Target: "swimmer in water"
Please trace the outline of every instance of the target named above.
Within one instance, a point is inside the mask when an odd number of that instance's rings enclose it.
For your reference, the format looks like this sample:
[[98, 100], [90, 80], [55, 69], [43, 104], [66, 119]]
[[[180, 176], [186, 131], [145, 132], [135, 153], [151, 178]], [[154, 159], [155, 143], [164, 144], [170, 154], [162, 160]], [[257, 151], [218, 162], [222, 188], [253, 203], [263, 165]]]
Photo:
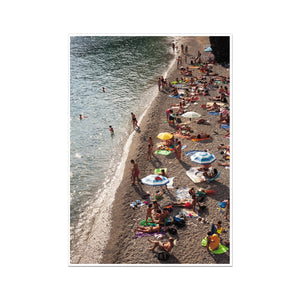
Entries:
[[109, 125], [109, 130], [111, 134], [112, 137], [114, 134], [114, 130], [111, 125], [110, 127]]
[[103, 86], [102, 91], [105, 92], [105, 88]]
[[82, 119], [82, 115], [80, 113], [79, 118], [81, 121]]

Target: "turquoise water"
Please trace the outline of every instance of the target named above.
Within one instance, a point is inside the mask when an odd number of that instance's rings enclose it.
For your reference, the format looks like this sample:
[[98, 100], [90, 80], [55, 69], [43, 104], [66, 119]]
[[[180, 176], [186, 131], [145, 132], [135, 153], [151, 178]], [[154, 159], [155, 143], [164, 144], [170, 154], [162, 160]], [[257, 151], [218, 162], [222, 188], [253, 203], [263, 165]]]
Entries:
[[[78, 251], [80, 247], [84, 247], [84, 242], [88, 237], [99, 209], [95, 209], [95, 204], [102, 201], [101, 197], [112, 181], [118, 175], [116, 173], [124, 156], [124, 147], [132, 131], [131, 112], [134, 112], [139, 120], [142, 114], [149, 105], [157, 93], [157, 80], [159, 76], [164, 75], [174, 57], [172, 53], [171, 42], [175, 39], [171, 37], [105, 36], [77, 36], [70, 38], [70, 199], [70, 233], [71, 253]], [[109, 130], [109, 124], [114, 128], [115, 135], [111, 136]], [[78, 118], [81, 113], [83, 117], [82, 121]], [[105, 86], [105, 93], [101, 90]]]

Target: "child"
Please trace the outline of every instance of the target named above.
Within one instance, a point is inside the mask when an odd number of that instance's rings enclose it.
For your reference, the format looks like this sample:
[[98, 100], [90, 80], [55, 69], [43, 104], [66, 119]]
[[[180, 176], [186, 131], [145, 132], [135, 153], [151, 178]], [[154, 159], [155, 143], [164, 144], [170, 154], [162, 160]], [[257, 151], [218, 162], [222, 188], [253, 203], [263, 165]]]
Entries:
[[147, 208], [146, 214], [146, 218], [145, 219], [147, 224], [148, 218], [151, 218], [151, 222], [154, 223], [155, 223], [152, 216], [152, 212], [153, 208], [152, 209], [152, 204], [149, 204]]

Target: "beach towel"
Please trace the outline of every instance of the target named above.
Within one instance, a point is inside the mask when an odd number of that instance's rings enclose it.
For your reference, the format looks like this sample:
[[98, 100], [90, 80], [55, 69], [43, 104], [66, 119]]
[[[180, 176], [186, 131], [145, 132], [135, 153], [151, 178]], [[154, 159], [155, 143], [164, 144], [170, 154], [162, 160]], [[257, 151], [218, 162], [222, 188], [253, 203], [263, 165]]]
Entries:
[[[219, 244], [219, 248], [215, 250], [211, 250], [211, 249], [209, 250], [215, 254], [221, 254], [225, 253], [228, 249], [227, 247], [221, 244]], [[202, 243], [201, 241], [202, 246], [206, 247], [207, 243], [207, 238], [205, 237], [202, 241]]]
[[179, 98], [179, 95], [175, 96], [173, 95], [169, 95], [169, 97], [178, 98]]
[[196, 213], [192, 210], [187, 209], [183, 209], [180, 211], [184, 214], [183, 215], [194, 218], [198, 218], [199, 217], [197, 213]]
[[206, 181], [206, 179], [203, 175], [203, 172], [198, 171], [196, 167], [192, 168], [190, 168], [190, 169], [186, 171], [186, 175], [195, 183], [198, 183]]
[[215, 112], [211, 111], [207, 113], [210, 115], [217, 115], [217, 116], [221, 113], [217, 112]]
[[224, 129], [229, 129], [230, 127], [231, 126], [227, 124], [223, 124], [220, 126]]
[[183, 187], [185, 188], [180, 188], [176, 190], [176, 197], [180, 200], [185, 200], [183, 199], [191, 200], [192, 198], [190, 194], [189, 193], [189, 188], [187, 187]]
[[156, 223], [152, 223], [151, 220], [151, 218], [148, 218], [148, 220], [147, 224], [145, 220], [142, 220], [140, 224], [143, 226], [156, 226], [157, 224]]
[[158, 154], [167, 156], [168, 155], [172, 153], [172, 151], [166, 150], [158, 150], [154, 152], [154, 154]]
[[167, 173], [167, 168], [157, 168], [156, 170], [155, 168], [154, 174], [156, 174], [156, 175], [162, 171], [162, 170], [166, 171], [164, 172]]
[[171, 177], [173, 178], [167, 178], [169, 179], [169, 183], [166, 185], [168, 189], [170, 189], [174, 188], [173, 185], [173, 181], [175, 177]]

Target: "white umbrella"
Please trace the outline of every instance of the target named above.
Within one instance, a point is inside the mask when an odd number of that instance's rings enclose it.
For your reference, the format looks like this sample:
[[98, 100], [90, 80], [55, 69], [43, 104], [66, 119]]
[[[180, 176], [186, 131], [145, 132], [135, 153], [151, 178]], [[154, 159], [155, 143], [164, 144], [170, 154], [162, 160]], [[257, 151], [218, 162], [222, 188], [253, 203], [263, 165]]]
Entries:
[[165, 185], [169, 183], [169, 179], [163, 176], [159, 175], [152, 175], [153, 174], [146, 176], [147, 177], [141, 179], [142, 183], [146, 185], [153, 186], [161, 186]]
[[190, 122], [192, 118], [200, 118], [201, 116], [201, 115], [195, 112], [191, 111], [189, 112], [187, 112], [181, 115], [183, 116], [181, 117], [188, 118], [190, 119]]
[[211, 153], [203, 151], [199, 151], [192, 155], [191, 156], [191, 161], [195, 162], [199, 164], [210, 164], [216, 160], [216, 156]]

